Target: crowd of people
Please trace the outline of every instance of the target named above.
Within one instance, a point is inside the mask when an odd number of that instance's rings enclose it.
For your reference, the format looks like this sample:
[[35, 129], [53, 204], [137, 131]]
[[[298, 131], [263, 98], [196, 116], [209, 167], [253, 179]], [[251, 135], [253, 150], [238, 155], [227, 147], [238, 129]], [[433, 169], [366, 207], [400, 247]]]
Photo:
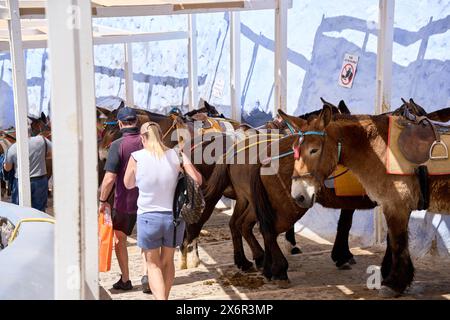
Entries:
[[[201, 186], [202, 177], [186, 155], [179, 148], [170, 149], [163, 144], [161, 129], [157, 123], [147, 121], [138, 129], [138, 118], [135, 110], [125, 106], [118, 111], [117, 120], [122, 136], [111, 144], [104, 169], [105, 173], [99, 193], [99, 214], [111, 212], [115, 243], [114, 244], [116, 255], [121, 272], [120, 278], [112, 287], [117, 290], [132, 290], [133, 286], [130, 279], [127, 244], [127, 237], [131, 235], [137, 222], [137, 243], [142, 253], [142, 273], [141, 282], [144, 293], [153, 294], [154, 298], [162, 300], [168, 299], [175, 275], [174, 257], [175, 249], [182, 243], [185, 226], [183, 220], [175, 229], [173, 210], [175, 194], [179, 174], [182, 170]], [[48, 192], [48, 180], [45, 160], [51, 157], [52, 145], [49, 140], [39, 135], [32, 137], [30, 129], [29, 136], [30, 182], [32, 207], [43, 212], [47, 210]], [[5, 175], [14, 174], [11, 199], [12, 203], [19, 204], [17, 144], [12, 144], [6, 152], [2, 168]], [[114, 189], [114, 202], [110, 205], [109, 200]]]

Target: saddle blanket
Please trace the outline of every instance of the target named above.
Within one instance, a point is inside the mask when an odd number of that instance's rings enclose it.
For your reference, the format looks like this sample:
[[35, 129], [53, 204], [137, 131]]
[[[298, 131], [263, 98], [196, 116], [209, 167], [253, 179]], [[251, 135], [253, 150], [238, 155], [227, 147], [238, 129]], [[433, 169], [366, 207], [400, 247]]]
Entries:
[[[366, 195], [365, 190], [358, 180], [351, 171], [347, 171], [347, 172], [338, 177], [331, 180], [325, 181], [325, 186], [329, 188], [334, 188], [336, 196], [362, 196]], [[342, 165], [338, 165], [335, 171], [333, 172], [332, 176], [336, 176], [342, 173], [348, 169]]]
[[[403, 128], [403, 126], [396, 121], [398, 117], [389, 116], [389, 123], [388, 140], [386, 156], [386, 170], [388, 174], [399, 175], [414, 175], [414, 169], [419, 166], [411, 162], [406, 159], [400, 150], [398, 140]], [[450, 174], [450, 159], [428, 160], [421, 165], [427, 166], [429, 175], [446, 175]], [[441, 133], [441, 141], [446, 144], [447, 147], [450, 147], [450, 135]], [[434, 150], [433, 154], [441, 154], [444, 148], [437, 146]]]

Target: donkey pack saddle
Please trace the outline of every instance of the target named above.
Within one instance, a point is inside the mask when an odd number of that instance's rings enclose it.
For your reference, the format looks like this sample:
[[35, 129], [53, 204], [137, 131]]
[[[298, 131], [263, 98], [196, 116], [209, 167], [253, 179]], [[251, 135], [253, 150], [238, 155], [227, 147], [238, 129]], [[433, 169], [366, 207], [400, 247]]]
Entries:
[[399, 149], [407, 160], [416, 164], [422, 164], [430, 160], [445, 160], [449, 158], [448, 148], [445, 142], [441, 140], [441, 134], [450, 134], [450, 126], [444, 125], [440, 123], [434, 122], [424, 116], [416, 116], [406, 109], [402, 118], [399, 119], [399, 124], [404, 127], [399, 137], [398, 142]]

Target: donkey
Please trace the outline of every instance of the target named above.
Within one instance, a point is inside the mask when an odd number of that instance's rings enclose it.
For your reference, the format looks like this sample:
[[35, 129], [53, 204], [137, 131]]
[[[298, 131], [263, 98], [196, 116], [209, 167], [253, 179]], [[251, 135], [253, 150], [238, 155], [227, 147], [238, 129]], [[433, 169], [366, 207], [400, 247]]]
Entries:
[[[414, 267], [410, 257], [408, 246], [408, 224], [411, 211], [417, 209], [420, 195], [420, 188], [419, 183], [414, 176], [390, 175], [386, 173], [386, 158], [389, 122], [389, 115], [361, 115], [357, 116], [343, 115], [333, 115], [331, 109], [325, 105], [319, 117], [309, 121], [301, 120], [296, 120], [296, 125], [299, 129], [299, 135], [292, 146], [297, 150], [292, 179], [291, 195], [298, 205], [306, 209], [313, 205], [322, 187], [324, 179], [340, 164], [349, 168], [363, 185], [371, 199], [381, 206], [386, 220], [388, 229], [386, 253], [382, 262], [381, 272], [383, 279], [380, 294], [387, 297], [398, 296], [412, 283], [414, 276]], [[450, 175], [429, 176], [429, 211], [446, 214], [450, 212]]]

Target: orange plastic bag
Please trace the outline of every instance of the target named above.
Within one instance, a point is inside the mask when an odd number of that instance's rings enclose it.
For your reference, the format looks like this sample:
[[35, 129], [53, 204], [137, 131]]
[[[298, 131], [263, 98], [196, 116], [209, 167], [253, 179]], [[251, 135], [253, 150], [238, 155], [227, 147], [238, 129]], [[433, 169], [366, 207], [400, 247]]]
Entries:
[[100, 212], [98, 219], [98, 226], [99, 248], [99, 272], [108, 272], [111, 268], [111, 261], [113, 245], [113, 229], [110, 211], [109, 207], [104, 212]]

